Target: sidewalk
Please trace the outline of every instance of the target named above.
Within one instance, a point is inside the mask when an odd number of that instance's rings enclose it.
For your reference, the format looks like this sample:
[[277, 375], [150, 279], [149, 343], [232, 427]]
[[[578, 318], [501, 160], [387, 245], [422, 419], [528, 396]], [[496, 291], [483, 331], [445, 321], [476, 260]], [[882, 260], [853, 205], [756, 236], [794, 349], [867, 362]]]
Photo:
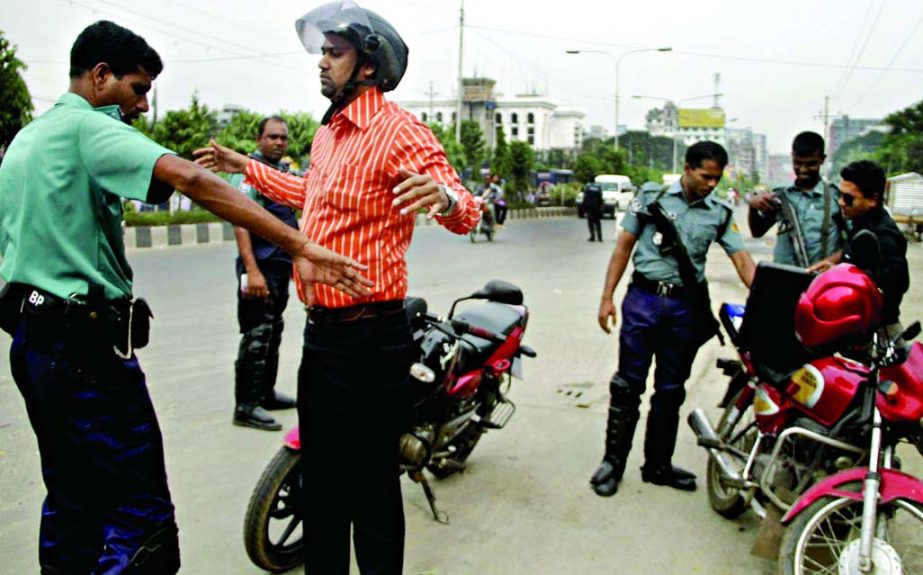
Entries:
[[[235, 241], [233, 226], [226, 222], [160, 226], [133, 226], [124, 228], [124, 240], [126, 249], [157, 248], [196, 244], [210, 244]], [[572, 216], [577, 212], [575, 207], [542, 207], [540, 208], [514, 209], [508, 211], [508, 219], [512, 220]], [[426, 219], [422, 214], [417, 214], [415, 226], [435, 225], [435, 222]]]

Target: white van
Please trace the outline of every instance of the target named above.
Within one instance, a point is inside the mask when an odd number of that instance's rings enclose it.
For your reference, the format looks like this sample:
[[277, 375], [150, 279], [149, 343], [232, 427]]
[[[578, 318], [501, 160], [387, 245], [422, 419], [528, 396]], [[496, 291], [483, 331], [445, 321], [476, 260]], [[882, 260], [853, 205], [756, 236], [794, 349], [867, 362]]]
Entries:
[[614, 217], [615, 211], [626, 211], [635, 195], [636, 190], [629, 177], [624, 175], [615, 175], [603, 174], [596, 176], [594, 182], [601, 186], [604, 200], [603, 215], [610, 215]]

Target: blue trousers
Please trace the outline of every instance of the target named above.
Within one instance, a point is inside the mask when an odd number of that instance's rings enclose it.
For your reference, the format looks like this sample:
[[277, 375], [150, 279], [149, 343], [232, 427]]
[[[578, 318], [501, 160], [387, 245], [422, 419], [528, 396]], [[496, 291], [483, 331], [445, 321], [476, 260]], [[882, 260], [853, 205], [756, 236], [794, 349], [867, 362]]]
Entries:
[[[10, 351], [12, 374], [22, 395], [40, 452], [42, 473], [47, 492], [43, 505], [39, 539], [39, 559], [43, 573], [114, 575], [124, 573], [174, 574], [180, 566], [174, 510], [167, 484], [161, 434], [142, 371], [135, 356], [125, 361], [114, 354], [111, 346], [88, 341], [77, 334], [56, 333], [27, 338], [26, 320], [20, 320]], [[145, 571], [130, 566], [133, 561], [156, 553], [157, 569]]]
[[699, 346], [690, 342], [693, 338], [692, 312], [687, 300], [666, 298], [631, 285], [622, 304], [622, 318], [618, 366], [616, 376], [628, 384], [633, 394], [639, 397], [644, 393], [649, 370], [653, 359], [657, 358], [654, 379], [654, 393], [651, 399], [651, 414], [657, 416], [676, 416], [685, 398], [684, 384], [691, 372], [691, 367]]

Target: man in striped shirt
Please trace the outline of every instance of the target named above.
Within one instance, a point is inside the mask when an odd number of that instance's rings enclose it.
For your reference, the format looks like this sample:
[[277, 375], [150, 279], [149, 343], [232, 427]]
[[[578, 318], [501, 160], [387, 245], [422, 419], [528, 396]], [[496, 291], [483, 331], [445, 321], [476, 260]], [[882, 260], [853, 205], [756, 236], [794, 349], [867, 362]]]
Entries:
[[416, 215], [419, 209], [454, 233], [465, 234], [478, 222], [479, 209], [447, 161], [443, 149], [429, 129], [408, 112], [385, 100], [383, 93], [396, 87], [406, 69], [407, 47], [396, 31], [381, 17], [346, 1], [313, 9], [295, 24], [307, 51], [322, 54], [319, 64], [322, 92], [332, 103], [311, 146], [311, 167], [304, 178], [280, 172], [213, 143], [199, 155], [202, 165], [228, 172], [242, 172], [255, 188], [276, 201], [304, 210], [301, 228], [308, 238], [370, 266], [367, 275], [374, 283], [370, 297], [353, 298], [316, 284], [311, 295], [295, 279], [302, 300], [316, 294], [316, 306], [310, 307], [298, 384], [298, 400], [304, 480], [306, 573], [345, 574], [349, 572], [349, 533], [352, 526], [360, 572], [380, 574], [401, 573], [403, 561], [404, 520], [398, 475], [401, 397], [406, 395], [406, 381], [414, 356], [411, 326], [402, 305], [407, 289], [406, 251], [410, 243]]

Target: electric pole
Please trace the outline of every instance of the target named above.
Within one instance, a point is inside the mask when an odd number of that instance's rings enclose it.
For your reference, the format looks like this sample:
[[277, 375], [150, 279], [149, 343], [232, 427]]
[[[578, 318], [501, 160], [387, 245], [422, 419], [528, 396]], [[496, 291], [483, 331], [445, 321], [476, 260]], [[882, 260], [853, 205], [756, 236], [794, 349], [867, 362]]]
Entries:
[[461, 0], [460, 4], [459, 23], [459, 43], [458, 66], [458, 89], [456, 111], [456, 120], [455, 133], [457, 142], [461, 144], [461, 131], [463, 100], [463, 42], [464, 20], [464, 0]]

